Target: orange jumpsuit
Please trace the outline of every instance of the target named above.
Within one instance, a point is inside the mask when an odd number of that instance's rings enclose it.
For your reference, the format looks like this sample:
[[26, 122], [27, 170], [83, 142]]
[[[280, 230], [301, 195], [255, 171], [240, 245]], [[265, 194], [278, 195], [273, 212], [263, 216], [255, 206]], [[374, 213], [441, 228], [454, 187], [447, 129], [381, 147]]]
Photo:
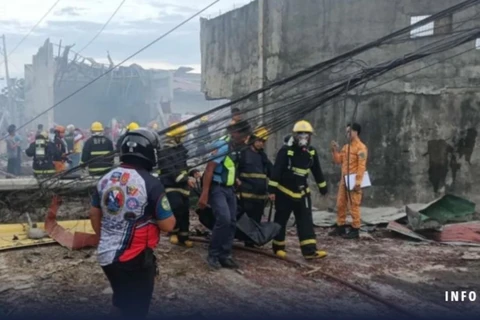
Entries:
[[351, 142], [350, 149], [350, 154], [348, 158], [349, 144], [345, 145], [340, 152], [334, 152], [333, 155], [334, 163], [342, 165], [342, 175], [337, 198], [337, 226], [343, 226], [346, 222], [346, 217], [347, 205], [350, 200], [350, 211], [352, 218], [352, 227], [358, 229], [361, 225], [360, 207], [362, 196], [362, 191], [351, 191], [347, 193], [347, 187], [345, 181], [345, 176], [348, 175], [356, 174], [356, 180], [355, 185], [361, 185], [366, 168], [367, 157], [368, 153], [367, 147], [363, 144], [359, 138], [357, 138]]

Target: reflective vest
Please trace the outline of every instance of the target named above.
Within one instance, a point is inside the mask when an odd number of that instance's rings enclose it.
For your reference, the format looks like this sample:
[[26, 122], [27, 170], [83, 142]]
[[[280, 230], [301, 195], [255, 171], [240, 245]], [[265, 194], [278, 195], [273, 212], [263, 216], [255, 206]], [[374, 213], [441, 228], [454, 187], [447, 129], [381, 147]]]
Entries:
[[[235, 152], [232, 159], [232, 154], [228, 153], [225, 157], [225, 158], [222, 163], [223, 169], [221, 174], [220, 175], [222, 182], [228, 187], [230, 187], [234, 185], [236, 180], [236, 164], [233, 158], [237, 158], [236, 157], [237, 154]], [[230, 137], [231, 136], [228, 135], [221, 137], [220, 140], [228, 142], [230, 141]], [[214, 174], [218, 175], [220, 174], [218, 174], [214, 172]]]
[[47, 155], [47, 140], [43, 138], [39, 139], [36, 139], [35, 142], [35, 158], [40, 161], [45, 159]]

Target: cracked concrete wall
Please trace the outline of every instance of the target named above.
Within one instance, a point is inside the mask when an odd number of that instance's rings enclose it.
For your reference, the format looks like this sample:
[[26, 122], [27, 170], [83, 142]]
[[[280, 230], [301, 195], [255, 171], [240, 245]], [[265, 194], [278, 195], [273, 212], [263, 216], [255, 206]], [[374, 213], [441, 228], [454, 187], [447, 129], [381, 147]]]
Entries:
[[[331, 139], [344, 143], [344, 124], [350, 120], [355, 103], [359, 103], [357, 120], [363, 127], [362, 138], [370, 150], [368, 168], [374, 186], [365, 192], [365, 205], [398, 205], [410, 202], [425, 202], [445, 192], [452, 192], [480, 203], [480, 195], [473, 186], [480, 181], [480, 157], [477, 134], [480, 124], [480, 97], [477, 89], [480, 76], [480, 51], [476, 50], [474, 40], [459, 47], [392, 71], [368, 83], [367, 88], [361, 92], [351, 91], [346, 100], [323, 106], [307, 116], [317, 130], [313, 145], [320, 151], [322, 163], [334, 194], [340, 177], [339, 168], [332, 164], [328, 149]], [[410, 25], [411, 16], [430, 15], [460, 2], [456, 0], [321, 0], [265, 0], [263, 25], [258, 24], [259, 0], [211, 20], [202, 19], [201, 30], [202, 64], [202, 89], [210, 99], [239, 97], [258, 88], [258, 60], [263, 61], [264, 83], [276, 81], [317, 63], [331, 58]], [[382, 46], [355, 57], [357, 64], [339, 66], [336, 73], [323, 74], [304, 84], [302, 88], [318, 86], [318, 81], [334, 80], [359, 69], [362, 64], [375, 65], [414, 51], [441, 39], [440, 35], [451, 31], [468, 29], [480, 25], [479, 19], [468, 21], [480, 12], [478, 6], [435, 22], [435, 35], [412, 39], [407, 34], [394, 43]], [[290, 128], [284, 128], [269, 143], [279, 147]], [[264, 36], [263, 57], [259, 57], [258, 33], [263, 28]], [[315, 203], [320, 206], [327, 204], [315, 194]], [[275, 94], [270, 93], [269, 100], [276, 99]], [[297, 87], [291, 93], [299, 92]]]

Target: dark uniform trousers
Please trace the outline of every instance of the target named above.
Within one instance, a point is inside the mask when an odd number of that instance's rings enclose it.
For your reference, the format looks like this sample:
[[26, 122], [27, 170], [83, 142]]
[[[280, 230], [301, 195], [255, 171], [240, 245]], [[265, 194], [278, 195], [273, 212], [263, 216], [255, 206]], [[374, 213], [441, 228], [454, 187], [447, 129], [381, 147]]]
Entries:
[[177, 234], [178, 238], [180, 242], [184, 242], [189, 239], [189, 225], [190, 213], [189, 215], [190, 208], [189, 195], [189, 191], [182, 189], [166, 188], [166, 194], [173, 212], [176, 219], [176, 225], [174, 229], [171, 234]]
[[209, 203], [213, 211], [215, 218], [215, 224], [213, 228], [209, 248], [209, 254], [211, 257], [223, 259], [227, 258], [231, 255], [236, 228], [237, 199], [233, 187], [224, 186], [214, 182], [212, 182], [209, 198]]
[[265, 204], [265, 200], [256, 200], [240, 198], [238, 201], [238, 215], [242, 214], [243, 213], [247, 214], [250, 218], [254, 220], [255, 222], [260, 223], [262, 219], [262, 217], [264, 213]]
[[275, 206], [276, 210], [275, 215], [274, 222], [279, 224], [282, 228], [278, 235], [274, 238], [273, 245], [273, 249], [275, 252], [279, 250], [285, 250], [286, 226], [292, 212], [293, 211], [296, 221], [297, 231], [302, 253], [305, 256], [314, 255], [316, 251], [316, 238], [312, 216], [312, 204], [310, 194], [304, 195], [302, 199], [294, 199], [287, 195], [281, 192], [277, 192], [276, 195]]

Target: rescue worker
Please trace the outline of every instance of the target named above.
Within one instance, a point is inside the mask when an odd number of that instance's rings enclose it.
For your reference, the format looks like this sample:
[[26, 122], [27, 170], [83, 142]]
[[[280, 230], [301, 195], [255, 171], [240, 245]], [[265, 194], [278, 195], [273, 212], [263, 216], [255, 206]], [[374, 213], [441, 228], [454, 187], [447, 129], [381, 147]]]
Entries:
[[222, 267], [229, 268], [238, 268], [238, 264], [231, 257], [233, 242], [236, 230], [236, 223], [237, 205], [234, 187], [236, 180], [236, 162], [238, 158], [238, 152], [234, 151], [244, 146], [250, 133], [250, 127], [247, 123], [242, 122], [229, 126], [230, 136], [224, 139], [220, 139], [214, 143], [215, 151], [212, 152], [212, 158], [207, 164], [202, 181], [202, 192], [198, 204], [200, 209], [205, 209], [209, 204], [215, 217], [215, 224], [212, 231], [207, 260], [209, 266], [213, 269], [218, 269]]
[[288, 145], [292, 136], [290, 133], [288, 136], [287, 134], [284, 138], [284, 142], [283, 140], [284, 143], [282, 144], [287, 145]]
[[[168, 199], [174, 213], [177, 223], [174, 229], [170, 235], [170, 242], [173, 244], [179, 244], [188, 247], [193, 247], [193, 242], [189, 240], [189, 222], [190, 202], [189, 204], [190, 189], [195, 187], [195, 178], [189, 177], [187, 162], [188, 157], [187, 155], [188, 151], [182, 143], [187, 131], [187, 126], [180, 126], [170, 130], [166, 133], [167, 139], [162, 150], [160, 152], [158, 170], [160, 179], [165, 188]], [[177, 123], [173, 123], [171, 127], [177, 125]]]
[[64, 138], [65, 136], [65, 127], [61, 126], [56, 126], [54, 129], [54, 135], [53, 142], [57, 150], [60, 154], [60, 158], [56, 157], [53, 161], [55, 168], [56, 172], [62, 172], [66, 170], [66, 165], [65, 163], [71, 161], [68, 159], [68, 155], [67, 144]]
[[[334, 230], [328, 234], [334, 236], [340, 235], [345, 238], [354, 239], [359, 237], [359, 231], [361, 224], [361, 219], [360, 206], [362, 198], [362, 194], [361, 185], [366, 168], [367, 157], [368, 151], [366, 146], [362, 142], [359, 137], [361, 130], [361, 126], [357, 123], [347, 124], [346, 131], [347, 138], [351, 142], [344, 146], [340, 152], [338, 150], [338, 144], [333, 140], [331, 144], [331, 148], [333, 159], [336, 164], [341, 164], [342, 168], [342, 177], [339, 186], [337, 198], [337, 224]], [[349, 207], [352, 218], [352, 223], [349, 233], [346, 232], [346, 217], [347, 207]], [[353, 186], [347, 186], [345, 182], [345, 176], [356, 174], [355, 181], [355, 185]], [[353, 191], [347, 191], [347, 189], [353, 189]]]
[[69, 154], [69, 157], [71, 161], [71, 166], [74, 167], [78, 166], [80, 162], [81, 154], [82, 149], [81, 142], [84, 138], [84, 136], [80, 129], [76, 128], [73, 124], [67, 125], [67, 132], [65, 136], [65, 140], [67, 144], [67, 150]]
[[61, 154], [53, 142], [49, 141], [48, 134], [47, 132], [41, 132], [35, 136], [35, 141], [31, 143], [25, 152], [28, 157], [33, 157], [33, 172], [35, 177], [50, 176], [56, 174], [55, 166], [53, 162], [55, 160], [61, 160]]
[[67, 145], [67, 151], [70, 152], [68, 153], [73, 152], [74, 140], [74, 132], [75, 128], [73, 124], [69, 124], [66, 128], [65, 140]]
[[238, 108], [232, 108], [231, 113], [232, 117], [232, 121], [233, 123], [237, 123], [241, 121], [242, 119], [242, 114], [240, 109]]
[[206, 146], [211, 140], [211, 138], [208, 126], [208, 118], [207, 116], [203, 116], [202, 118], [201, 116], [199, 127], [198, 125], [197, 136], [198, 150], [197, 152], [198, 156], [202, 156], [206, 155], [207, 151]]
[[308, 176], [311, 170], [321, 194], [326, 196], [328, 189], [320, 164], [317, 151], [311, 145], [311, 140], [313, 132], [313, 128], [309, 122], [303, 120], [298, 122], [294, 125], [291, 143], [282, 147], [277, 154], [269, 186], [270, 193], [275, 193], [275, 208], [276, 210], [274, 222], [278, 223], [282, 228], [273, 241], [273, 250], [276, 255], [283, 258], [287, 255], [285, 246], [286, 226], [292, 211], [294, 212], [300, 244], [301, 252], [305, 259], [309, 259], [322, 258], [328, 254], [324, 251], [317, 250], [316, 239], [312, 217], [312, 203], [307, 180]]
[[155, 277], [158, 273], [156, 259], [153, 251], [160, 239], [160, 231], [169, 232], [173, 230], [176, 222], [166, 196], [164, 187], [159, 180], [151, 175], [151, 171], [157, 163], [157, 151], [159, 147], [159, 138], [157, 134], [147, 129], [141, 129], [127, 133], [122, 145], [120, 158], [121, 166], [111, 170], [99, 180], [92, 197], [90, 213], [91, 225], [99, 239], [98, 251], [98, 261], [110, 283], [113, 291], [113, 301], [112, 316], [118, 315], [132, 319], [145, 319], [148, 313], [154, 288]]
[[116, 144], [117, 151], [120, 151], [122, 143], [123, 138], [124, 138], [129, 131], [131, 131], [139, 129], [141, 127], [135, 122], [131, 122], [126, 128], [124, 133], [120, 135], [119, 139], [117, 141], [117, 146]]
[[[249, 141], [250, 146], [241, 151], [238, 167], [239, 186], [237, 190], [239, 198], [238, 207], [238, 216], [245, 213], [256, 222], [260, 223], [264, 212], [265, 204], [267, 197], [268, 182], [267, 178], [270, 177], [273, 167], [273, 165], [264, 151], [264, 146], [269, 134], [268, 130], [264, 127], [259, 127], [254, 132]], [[246, 242], [244, 246], [253, 247], [253, 243]], [[273, 202], [274, 195], [271, 195], [270, 197]]]
[[113, 153], [114, 149], [113, 142], [108, 138], [104, 136], [104, 132], [103, 125], [99, 122], [94, 122], [91, 126], [91, 130], [92, 136], [85, 142], [82, 153], [81, 163], [86, 163], [88, 166], [89, 175], [96, 176], [103, 175], [114, 166], [114, 157]]

